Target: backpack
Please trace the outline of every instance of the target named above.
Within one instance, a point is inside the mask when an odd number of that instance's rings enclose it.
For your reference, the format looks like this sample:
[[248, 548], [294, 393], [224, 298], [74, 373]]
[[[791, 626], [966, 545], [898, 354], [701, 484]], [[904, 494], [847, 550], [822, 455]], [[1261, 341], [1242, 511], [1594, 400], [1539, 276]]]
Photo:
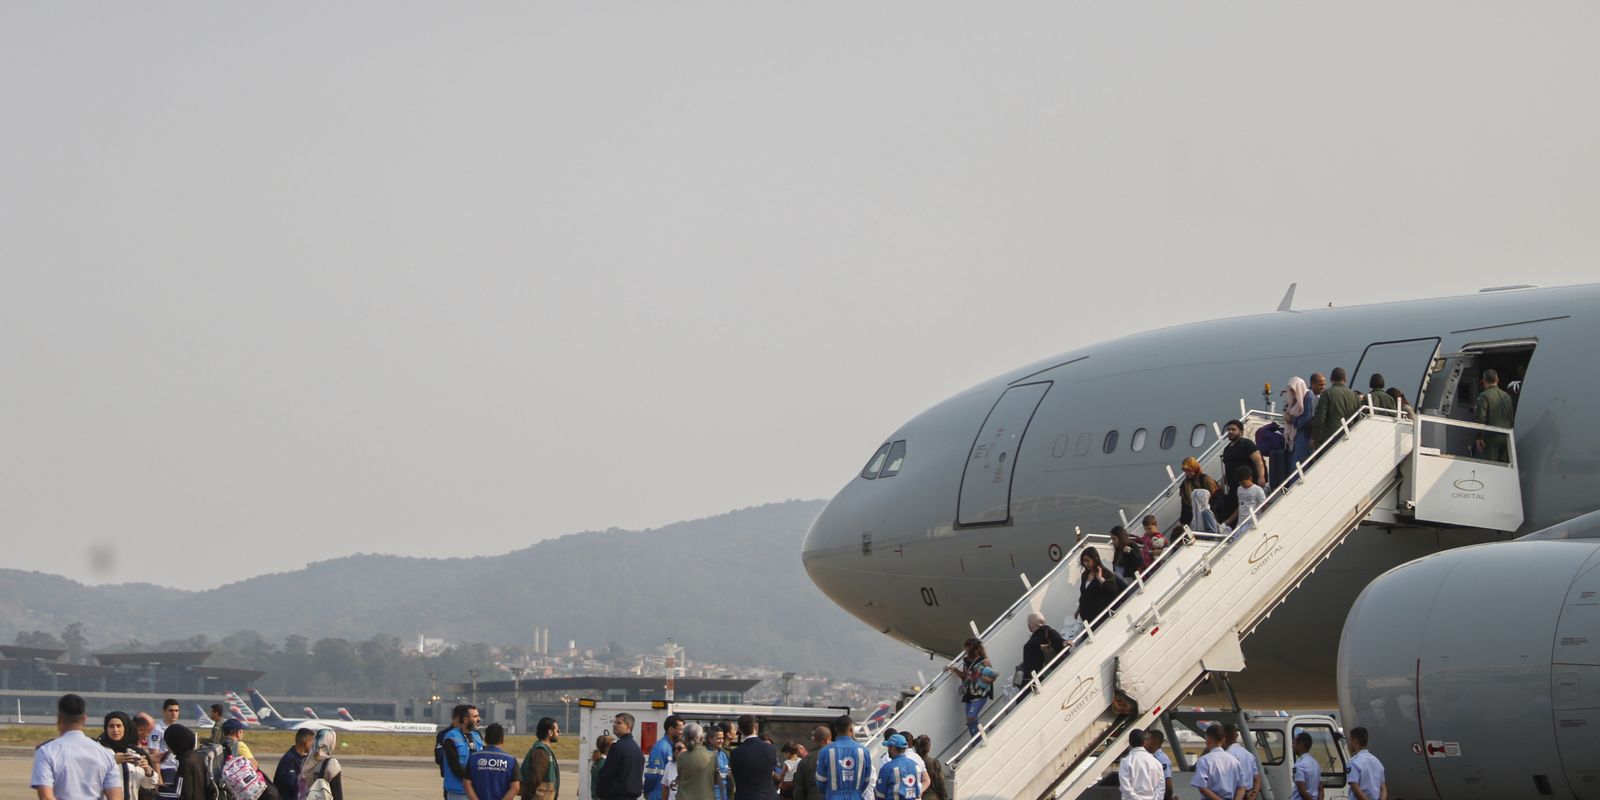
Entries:
[[221, 743], [208, 742], [198, 745], [193, 753], [203, 761], [203, 771], [207, 778], [204, 794], [207, 800], [226, 800], [225, 790], [222, 783], [222, 768], [228, 756], [226, 749]]
[[434, 752], [434, 760], [439, 769], [441, 778], [446, 776], [446, 768], [444, 760], [444, 741], [445, 737], [454, 727], [444, 727], [436, 733]]
[[326, 758], [316, 766], [313, 771], [314, 779], [307, 790], [304, 800], [334, 800], [333, 792], [330, 784], [324, 776], [328, 762]]
[[235, 755], [225, 755], [220, 765], [218, 777], [215, 781], [223, 791], [223, 797], [233, 800], [258, 800], [264, 792], [266, 781], [260, 772], [245, 758]]

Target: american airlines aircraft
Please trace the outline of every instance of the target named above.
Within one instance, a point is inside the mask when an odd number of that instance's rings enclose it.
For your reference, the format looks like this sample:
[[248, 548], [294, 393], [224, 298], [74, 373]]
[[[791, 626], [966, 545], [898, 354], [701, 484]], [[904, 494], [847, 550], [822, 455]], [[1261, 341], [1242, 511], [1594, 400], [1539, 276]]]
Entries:
[[[1215, 443], [1214, 425], [1240, 415], [1240, 397], [1259, 409], [1288, 378], [1345, 367], [1357, 392], [1378, 371], [1423, 414], [1470, 420], [1480, 371], [1493, 367], [1517, 398], [1516, 448], [1525, 520], [1519, 531], [1432, 526], [1403, 520], [1362, 527], [1243, 644], [1247, 667], [1232, 682], [1247, 707], [1342, 708], [1347, 723], [1369, 726], [1396, 797], [1600, 797], [1600, 655], [1600, 519], [1579, 517], [1600, 508], [1600, 427], [1589, 420], [1600, 396], [1600, 284], [1557, 288], [1503, 287], [1462, 296], [1341, 308], [1290, 310], [1291, 291], [1277, 312], [1177, 326], [1083, 347], [1004, 374], [935, 405], [875, 444], [865, 467], [837, 494], [814, 522], [802, 550], [810, 578], [841, 607], [886, 634], [937, 654], [954, 654], [975, 620], [981, 628], [1021, 594], [1020, 573], [1039, 578], [1074, 544], [1074, 531], [1104, 532], [1164, 488], [1181, 459]], [[1008, 670], [1011, 654], [991, 654]]]

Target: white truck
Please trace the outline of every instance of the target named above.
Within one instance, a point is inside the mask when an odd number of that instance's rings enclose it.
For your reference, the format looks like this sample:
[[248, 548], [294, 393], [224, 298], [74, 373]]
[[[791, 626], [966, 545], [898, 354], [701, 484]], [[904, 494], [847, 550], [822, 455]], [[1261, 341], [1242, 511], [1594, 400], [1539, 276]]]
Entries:
[[[1292, 772], [1295, 759], [1291, 746], [1294, 736], [1303, 731], [1311, 735], [1311, 755], [1321, 767], [1322, 800], [1347, 800], [1346, 769], [1348, 758], [1342, 733], [1333, 717], [1323, 714], [1301, 714], [1282, 716], [1246, 714], [1245, 718], [1263, 773], [1263, 799], [1268, 800], [1291, 800], [1294, 790]], [[1238, 718], [1231, 712], [1172, 712], [1174, 727], [1180, 741], [1174, 742], [1170, 736], [1162, 749], [1172, 761], [1174, 769], [1172, 779], [1175, 798], [1201, 798], [1199, 791], [1191, 786], [1194, 762], [1204, 747], [1201, 733], [1209, 722], [1221, 724]], [[1119, 796], [1116, 774], [1115, 770], [1083, 797], [1087, 800], [1116, 800]]]
[[646, 755], [661, 736], [666, 717], [673, 714], [708, 727], [717, 722], [735, 723], [743, 715], [753, 715], [761, 722], [761, 730], [779, 744], [793, 740], [811, 748], [811, 733], [819, 725], [829, 724], [840, 716], [851, 712], [844, 707], [790, 707], [736, 704], [712, 704], [665, 701], [612, 702], [579, 699], [579, 726], [577, 732], [580, 761], [578, 797], [582, 800], [592, 800], [587, 772], [598, 736], [611, 734], [613, 717], [620, 712], [631, 713], [635, 719], [633, 736]]

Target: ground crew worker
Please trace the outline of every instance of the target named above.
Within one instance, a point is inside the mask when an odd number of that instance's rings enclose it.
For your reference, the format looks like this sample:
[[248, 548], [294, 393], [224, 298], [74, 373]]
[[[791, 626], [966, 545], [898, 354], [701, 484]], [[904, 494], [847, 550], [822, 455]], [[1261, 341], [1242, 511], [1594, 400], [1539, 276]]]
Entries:
[[921, 782], [917, 764], [905, 755], [908, 745], [904, 736], [898, 733], [885, 739], [885, 745], [891, 758], [882, 768], [877, 778], [875, 795], [880, 800], [917, 800], [921, 795]]
[[670, 714], [663, 724], [664, 736], [653, 745], [646, 762], [644, 773], [644, 797], [648, 800], [667, 800], [669, 786], [664, 785], [663, 779], [667, 765], [673, 759], [674, 747], [681, 736], [683, 725], [682, 719], [677, 714]]
[[1330, 375], [1332, 385], [1319, 395], [1313, 417], [1311, 431], [1315, 446], [1319, 447], [1332, 439], [1341, 429], [1341, 422], [1350, 418], [1358, 412], [1362, 405], [1361, 397], [1346, 386], [1347, 376], [1343, 367], [1333, 369]]
[[[1492, 369], [1486, 369], [1481, 377], [1484, 387], [1476, 399], [1474, 420], [1479, 424], [1508, 428], [1513, 427], [1515, 411], [1513, 400], [1509, 394], [1499, 388], [1498, 373]], [[1484, 459], [1505, 463], [1509, 461], [1507, 434], [1481, 431], [1477, 443]]]
[[1223, 726], [1228, 752], [1238, 760], [1243, 768], [1241, 783], [1245, 788], [1247, 800], [1258, 800], [1261, 794], [1262, 777], [1257, 756], [1240, 741], [1240, 731], [1234, 723], [1228, 723]]
[[1386, 391], [1386, 383], [1384, 377], [1379, 373], [1373, 373], [1369, 379], [1369, 393], [1367, 397], [1368, 404], [1376, 408], [1392, 410], [1398, 410], [1398, 401]]
[[1235, 757], [1224, 748], [1225, 735], [1220, 725], [1212, 724], [1205, 731], [1206, 749], [1195, 764], [1195, 775], [1191, 783], [1206, 800], [1244, 800], [1245, 787], [1238, 780], [1243, 768]]
[[1292, 775], [1294, 786], [1291, 800], [1320, 800], [1321, 792], [1321, 778], [1320, 765], [1316, 759], [1309, 754], [1313, 743], [1311, 735], [1306, 731], [1297, 733], [1292, 744], [1293, 752], [1296, 757]]
[[1350, 730], [1348, 736], [1348, 744], [1353, 753], [1347, 767], [1348, 781], [1352, 797], [1356, 800], [1380, 800], [1387, 796], [1385, 769], [1379, 760], [1368, 751], [1369, 733], [1365, 727], [1357, 727]]
[[869, 793], [873, 792], [873, 780], [870, 772], [871, 756], [867, 748], [853, 738], [854, 724], [849, 715], [841, 715], [832, 722], [833, 741], [820, 751], [816, 764], [816, 784], [825, 800], [860, 800]]

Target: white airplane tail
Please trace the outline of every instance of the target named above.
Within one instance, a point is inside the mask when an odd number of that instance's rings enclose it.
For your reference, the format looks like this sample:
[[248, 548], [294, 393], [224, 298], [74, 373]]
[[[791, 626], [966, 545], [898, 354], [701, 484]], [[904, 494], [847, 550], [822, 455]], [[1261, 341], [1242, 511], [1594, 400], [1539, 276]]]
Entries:
[[357, 722], [356, 718], [344, 707], [339, 707], [337, 711], [338, 718], [343, 721], [350, 722]]

